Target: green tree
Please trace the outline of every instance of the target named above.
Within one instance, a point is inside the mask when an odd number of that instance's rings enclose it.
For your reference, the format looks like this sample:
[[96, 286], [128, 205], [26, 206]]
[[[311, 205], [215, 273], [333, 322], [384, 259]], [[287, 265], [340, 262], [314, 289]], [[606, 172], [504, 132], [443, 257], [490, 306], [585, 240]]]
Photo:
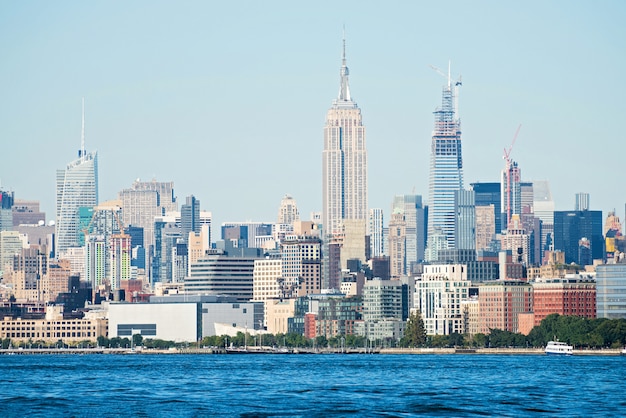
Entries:
[[326, 348], [328, 345], [328, 339], [324, 336], [320, 336], [322, 335], [315, 337], [315, 344], [317, 348]]
[[423, 346], [426, 341], [426, 333], [423, 320], [422, 320], [420, 312], [416, 310], [409, 316], [402, 339], [400, 341], [400, 345], [403, 347], [414, 347]]
[[143, 336], [140, 334], [133, 334], [132, 337], [132, 344], [135, 346], [141, 346], [143, 341]]

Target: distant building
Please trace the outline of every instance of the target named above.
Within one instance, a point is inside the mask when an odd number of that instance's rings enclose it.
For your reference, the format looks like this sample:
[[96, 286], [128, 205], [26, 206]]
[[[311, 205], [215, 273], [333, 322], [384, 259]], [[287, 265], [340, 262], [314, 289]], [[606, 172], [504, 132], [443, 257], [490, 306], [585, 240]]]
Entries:
[[230, 296], [235, 298], [239, 302], [246, 302], [253, 299], [253, 281], [254, 261], [260, 257], [243, 257], [229, 256], [225, 254], [209, 254], [191, 265], [191, 272], [190, 276], [185, 278], [184, 283], [184, 289], [185, 293], [196, 294], [208, 294]]
[[[368, 216], [368, 182], [366, 136], [366, 130], [362, 120], [361, 110], [351, 96], [349, 84], [349, 71], [347, 65], [344, 40], [340, 78], [340, 85], [338, 97], [333, 102], [327, 113], [324, 129], [324, 141], [322, 157], [322, 209], [323, 241], [325, 246], [338, 243], [337, 237], [347, 233], [344, 229], [353, 229], [346, 224], [347, 220], [362, 222], [363, 247], [365, 243], [365, 226]], [[322, 288], [339, 288], [340, 273], [331, 262], [331, 250], [324, 250], [324, 265], [327, 270], [323, 272], [324, 282]], [[355, 257], [351, 254], [347, 257], [337, 254], [342, 261]], [[358, 256], [359, 260], [365, 257], [365, 250]], [[343, 246], [342, 252], [348, 248]], [[334, 249], [339, 251], [340, 247]]]
[[602, 318], [615, 319], [626, 318], [626, 264], [614, 264], [598, 265], [596, 268], [596, 291], [597, 317]]
[[411, 271], [413, 265], [424, 259], [424, 255], [427, 237], [426, 236], [426, 214], [421, 195], [395, 195], [391, 213], [399, 213], [403, 214], [406, 225], [406, 255], [405, 266], [407, 272]]
[[150, 298], [150, 303], [109, 303], [108, 307], [109, 329], [109, 338], [122, 337], [131, 338], [135, 334], [140, 334], [144, 338], [168, 340], [179, 342], [196, 342], [207, 336], [217, 335], [216, 329], [221, 329], [220, 325], [227, 324], [232, 328], [247, 328], [251, 330], [260, 330], [263, 320], [263, 309], [261, 303], [239, 303], [233, 298], [211, 295], [175, 295], [159, 297], [154, 296]]
[[478, 250], [487, 250], [491, 248], [492, 243], [495, 239], [496, 230], [495, 217], [495, 210], [492, 204], [488, 206], [475, 206], [475, 236], [476, 240], [475, 247]]
[[407, 225], [403, 212], [395, 212], [391, 215], [391, 219], [389, 225], [388, 248], [390, 271], [391, 278], [398, 278], [407, 275]]
[[14, 197], [14, 193], [6, 191], [0, 190], [0, 231], [9, 231], [13, 229], [13, 215]]
[[454, 223], [455, 229], [455, 248], [460, 249], [476, 249], [476, 215], [475, 192], [470, 190], [457, 190], [454, 195], [455, 208], [456, 214]]
[[363, 287], [363, 320], [355, 323], [355, 333], [366, 337], [367, 341], [384, 340], [396, 340], [402, 337], [407, 319], [409, 315], [409, 310], [412, 305], [412, 295], [415, 282], [411, 279], [399, 280], [374, 280], [367, 281]]
[[370, 237], [370, 251], [371, 257], [379, 257], [385, 254], [383, 230], [384, 225], [383, 218], [383, 210], [379, 208], [371, 208], [369, 211], [367, 233]]
[[287, 224], [292, 225], [296, 222], [300, 221], [300, 217], [296, 202], [291, 195], [285, 195], [281, 201], [278, 213], [277, 220], [277, 224]]
[[40, 212], [40, 202], [20, 199], [15, 199], [13, 203], [12, 213], [13, 221], [13, 226], [16, 227], [20, 225], [37, 225], [41, 223], [45, 224], [46, 218], [45, 212]]
[[476, 296], [460, 301], [460, 307], [462, 318], [462, 334], [466, 334], [472, 336], [480, 332], [480, 305], [477, 296]]
[[551, 314], [568, 315], [589, 318], [596, 318], [596, 284], [594, 280], [587, 278], [576, 277], [572, 278], [536, 280], [532, 283], [533, 291], [533, 300], [534, 326], [540, 325], [541, 321]]
[[94, 313], [89, 314], [82, 318], [63, 318], [63, 306], [47, 306], [45, 319], [36, 319], [4, 317], [0, 322], [0, 339], [8, 338], [14, 343], [23, 343], [31, 341], [42, 341], [47, 344], [54, 344], [61, 340], [65, 343], [77, 343], [83, 341], [91, 341], [95, 344], [98, 337], [107, 335], [107, 320], [102, 314]]
[[483, 206], [489, 206], [493, 205], [493, 215], [495, 222], [495, 233], [500, 234], [504, 228], [502, 224], [502, 206], [501, 187], [501, 183], [485, 183], [479, 182], [470, 184], [471, 189], [475, 194], [475, 203], [476, 207]]
[[338, 297], [330, 296], [319, 301], [318, 310], [315, 319], [315, 336], [322, 336], [329, 338], [355, 334], [355, 323], [361, 319], [361, 312], [363, 309], [363, 300], [359, 297]]
[[544, 251], [555, 249], [552, 246], [554, 238], [554, 215], [555, 205], [548, 181], [533, 181], [533, 208], [534, 216], [540, 219], [541, 223], [541, 236], [540, 247], [542, 254], [538, 254], [538, 261], [542, 262], [542, 256]]
[[582, 238], [588, 238], [592, 260], [602, 260], [604, 257], [604, 242], [602, 226], [602, 211], [554, 211], [554, 250], [562, 250], [565, 254], [565, 264], [575, 263], [581, 265], [584, 260], [579, 259], [579, 243]]
[[322, 286], [322, 242], [320, 238], [312, 236], [298, 236], [292, 235], [287, 237], [280, 243], [281, 261], [281, 282], [278, 284], [284, 288], [298, 288], [297, 296], [303, 296], [309, 294], [317, 294], [321, 292]]
[[463, 333], [465, 324], [463, 314], [460, 308], [460, 303], [468, 298], [471, 283], [467, 278], [466, 266], [458, 264], [448, 265], [425, 265], [423, 275], [415, 282], [415, 308], [420, 312], [427, 335], [449, 335], [455, 333]]
[[455, 225], [455, 192], [463, 189], [462, 154], [462, 147], [460, 121], [457, 114], [455, 93], [449, 79], [448, 84], [443, 88], [442, 99], [442, 106], [435, 111], [435, 122], [432, 137], [429, 178], [429, 193], [428, 226], [427, 230], [428, 240], [428, 246], [432, 248], [431, 237], [439, 230], [450, 248], [456, 248]]
[[[144, 235], [143, 248], [147, 251], [154, 245], [155, 241], [154, 235], [155, 221], [155, 216], [162, 216], [169, 212], [174, 212], [178, 211], [178, 204], [174, 192], [173, 182], [157, 182], [155, 178], [151, 181], [143, 182], [138, 179], [128, 189], [124, 189], [118, 193], [118, 197], [121, 202], [123, 217], [123, 226], [143, 227]], [[150, 251], [146, 258], [148, 268], [151, 254]]]
[[78, 152], [78, 158], [68, 163], [64, 169], [57, 170], [56, 187], [56, 243], [55, 248], [57, 253], [61, 254], [71, 247], [79, 246], [79, 235], [78, 208], [83, 207], [95, 207], [98, 203], [98, 175], [97, 152], [87, 153], [84, 146], [84, 106], [83, 109], [83, 131], [81, 148]]
[[481, 284], [479, 288], [480, 320], [480, 333], [489, 334], [492, 329], [496, 329], [513, 332], [519, 332], [519, 328], [518, 315], [528, 313], [533, 311], [532, 285], [521, 281], [505, 280]]

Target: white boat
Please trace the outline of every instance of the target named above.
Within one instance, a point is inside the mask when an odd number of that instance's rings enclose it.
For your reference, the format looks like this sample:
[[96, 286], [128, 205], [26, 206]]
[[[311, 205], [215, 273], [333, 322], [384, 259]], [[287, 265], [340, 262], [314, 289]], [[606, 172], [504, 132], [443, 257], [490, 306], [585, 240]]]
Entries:
[[626, 347], [624, 347], [620, 352], [620, 353], [622, 356], [626, 356]]
[[563, 342], [555, 341], [549, 341], [545, 349], [545, 353], [549, 355], [564, 355], [568, 356], [573, 354], [573, 347]]

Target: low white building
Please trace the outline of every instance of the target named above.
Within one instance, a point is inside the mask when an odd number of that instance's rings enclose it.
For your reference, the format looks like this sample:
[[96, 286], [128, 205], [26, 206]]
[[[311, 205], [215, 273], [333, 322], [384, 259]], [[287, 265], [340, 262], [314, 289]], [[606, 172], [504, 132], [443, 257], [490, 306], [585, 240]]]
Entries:
[[145, 338], [159, 339], [180, 342], [188, 342], [197, 341], [207, 336], [222, 335], [217, 333], [226, 323], [234, 328], [249, 329], [251, 332], [262, 328], [263, 320], [263, 304], [256, 302], [241, 303], [232, 297], [209, 295], [194, 295], [181, 294], [161, 297], [152, 296], [149, 303], [110, 303], [108, 311], [109, 327], [109, 338], [120, 337], [130, 337], [134, 334], [140, 334]]

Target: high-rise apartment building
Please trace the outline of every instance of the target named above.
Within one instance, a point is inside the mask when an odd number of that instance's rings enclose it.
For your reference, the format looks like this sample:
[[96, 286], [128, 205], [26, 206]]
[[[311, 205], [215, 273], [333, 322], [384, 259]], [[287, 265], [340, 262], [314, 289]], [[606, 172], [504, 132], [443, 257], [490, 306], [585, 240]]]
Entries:
[[460, 249], [476, 249], [476, 217], [475, 192], [470, 190], [457, 190], [455, 193], [455, 206], [456, 210], [455, 225], [455, 248]]
[[389, 250], [389, 255], [390, 277], [393, 279], [397, 279], [407, 274], [407, 223], [404, 214], [398, 210], [392, 214], [389, 226], [388, 244]]
[[97, 152], [87, 153], [85, 149], [84, 120], [84, 100], [83, 102], [81, 147], [78, 153], [78, 158], [72, 161], [62, 170], [57, 170], [56, 185], [56, 254], [64, 253], [70, 247], [78, 246], [79, 235], [78, 224], [78, 208], [83, 207], [92, 207], [98, 204], [98, 181]]
[[454, 90], [450, 76], [448, 76], [448, 84], [443, 88], [442, 101], [442, 106], [435, 111], [435, 122], [432, 136], [429, 181], [428, 237], [432, 235], [439, 229], [447, 240], [449, 248], [455, 248], [455, 192], [463, 188], [462, 157], [462, 150], [460, 122], [456, 114], [456, 100]]
[[383, 210], [379, 208], [373, 208], [369, 210], [369, 215], [367, 233], [370, 238], [370, 254], [372, 258], [377, 257], [381, 257], [385, 252], [384, 248], [383, 223]]
[[521, 214], [522, 203], [521, 188], [521, 170], [516, 161], [507, 161], [507, 164], [505, 168], [501, 173], [501, 182], [502, 188], [501, 193], [502, 203], [501, 201], [502, 215], [502, 228], [503, 230], [508, 228], [513, 214]]
[[285, 237], [280, 246], [282, 266], [281, 286], [297, 288], [298, 290], [297, 296], [320, 293], [321, 291], [321, 250], [322, 244], [320, 238], [311, 236], [297, 236], [294, 235]]
[[392, 212], [403, 213], [406, 224], [406, 259], [405, 263], [407, 272], [410, 272], [413, 265], [424, 259], [424, 254], [426, 243], [426, 216], [421, 195], [398, 195], [394, 197]]
[[[351, 96], [349, 85], [349, 72], [346, 61], [344, 40], [342, 59], [342, 65], [340, 71], [340, 84], [339, 95], [333, 102], [327, 113], [324, 131], [324, 144], [322, 160], [323, 166], [322, 170], [323, 208], [322, 222], [326, 242], [330, 242], [333, 237], [340, 236], [343, 232], [344, 220], [361, 220], [365, 226], [368, 214], [367, 205], [368, 198], [367, 173], [366, 131], [362, 121], [361, 110]], [[326, 286], [331, 279], [326, 273]]]
[[427, 335], [449, 335], [453, 333], [463, 333], [464, 323], [460, 303], [468, 298], [470, 283], [467, 277], [467, 266], [460, 264], [446, 264], [424, 265], [424, 271], [420, 279], [416, 281], [415, 290], [415, 306], [421, 314]]
[[178, 211], [178, 206], [176, 198], [174, 194], [173, 182], [158, 182], [154, 179], [148, 182], [142, 182], [138, 179], [132, 184], [131, 188], [123, 190], [119, 192], [119, 199], [122, 203], [123, 214], [122, 219], [125, 227], [130, 225], [143, 228], [144, 232], [144, 248], [149, 249], [154, 243], [154, 231], [155, 217], [164, 215], [169, 212], [174, 212]]

